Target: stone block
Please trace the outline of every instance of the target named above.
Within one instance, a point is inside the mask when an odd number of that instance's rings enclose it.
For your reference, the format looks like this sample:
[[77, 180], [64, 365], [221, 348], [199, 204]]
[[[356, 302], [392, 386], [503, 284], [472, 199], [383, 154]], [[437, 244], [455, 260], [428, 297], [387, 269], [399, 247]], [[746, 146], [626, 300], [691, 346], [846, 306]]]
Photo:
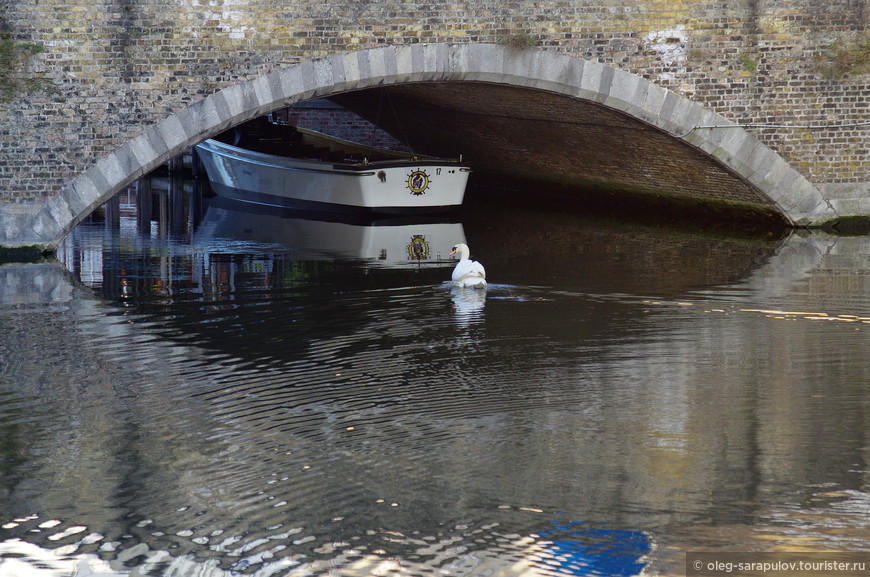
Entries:
[[367, 51], [359, 51], [346, 55], [345, 61], [345, 73], [348, 84], [354, 87], [366, 87], [379, 84], [380, 80], [373, 77], [371, 62], [371, 54]]
[[745, 166], [741, 175], [750, 180], [762, 178], [768, 169], [769, 164], [773, 161], [775, 154], [761, 141], [754, 139], [750, 146], [746, 147], [742, 150], [739, 159]]
[[0, 238], [4, 242], [0, 243], [4, 247], [14, 247], [33, 244], [41, 244], [46, 241], [40, 238], [35, 232], [32, 223], [42, 209], [42, 203], [32, 201], [28, 202], [0, 203]]
[[168, 152], [168, 147], [157, 125], [157, 124], [147, 127], [140, 137], [144, 137], [147, 141], [150, 148], [160, 157], [165, 156]]
[[424, 46], [420, 44], [415, 44], [408, 47], [408, 51], [410, 52], [410, 76], [409, 80], [414, 81], [419, 81], [432, 80], [426, 73], [426, 60], [427, 56], [424, 50]]
[[23, 238], [18, 241], [23, 244], [29, 244], [50, 245], [61, 236], [62, 230], [57, 223], [52, 217], [48, 210], [44, 208], [37, 213], [27, 222], [26, 231]]
[[238, 94], [240, 106], [243, 112], [242, 118], [249, 119], [261, 115], [264, 111], [255, 89], [254, 81], [250, 80], [241, 83], [238, 85], [240, 89]]
[[452, 75], [453, 71], [451, 67], [450, 47], [447, 44], [435, 43], [425, 45], [425, 50], [429, 57], [429, 65], [434, 73], [432, 80], [453, 80], [457, 78]]
[[[791, 221], [793, 225], [801, 227], [816, 227], [823, 226], [841, 216], [836, 207], [830, 203], [825, 201], [820, 201], [813, 207], [804, 213], [792, 216]], [[870, 211], [870, 203], [864, 208]], [[870, 212], [863, 212], [864, 215], [870, 214]]]
[[[188, 137], [177, 115], [172, 115], [156, 125], [155, 128], [157, 134], [166, 147], [166, 151], [165, 156], [174, 156], [181, 152], [188, 144]], [[236, 90], [241, 92], [241, 89]]]
[[[110, 156], [114, 156], [123, 173], [126, 175], [121, 182], [126, 184], [146, 174], [146, 166], [143, 166], [130, 143], [128, 142], [116, 149]], [[157, 167], [148, 165], [147, 172]]]
[[96, 164], [89, 172], [96, 171], [101, 174], [106, 184], [105, 190], [112, 194], [118, 190], [122, 184], [125, 184], [127, 180], [127, 174], [124, 167], [121, 163], [117, 153], [113, 153], [99, 160]]
[[144, 172], [149, 172], [157, 167], [163, 160], [151, 144], [147, 136], [143, 133], [131, 140], [128, 144], [130, 149], [130, 153], [136, 158], [138, 164]]
[[451, 77], [460, 80], [465, 79], [468, 69], [468, 55], [467, 44], [454, 44], [449, 47], [448, 60], [447, 65], [451, 73]]
[[697, 120], [694, 126], [688, 127], [686, 131], [676, 135], [682, 137], [686, 140], [709, 154], [714, 154], [716, 150], [720, 148], [722, 141], [730, 128], [712, 128], [731, 124], [719, 115], [707, 109], [702, 109], [702, 114]]
[[278, 95], [273, 95], [272, 90], [271, 78], [267, 75], [263, 75], [250, 81], [253, 95], [258, 105], [258, 111], [268, 112], [274, 108], [273, 103], [278, 99]]
[[71, 227], [71, 223], [75, 221], [78, 214], [73, 212], [70, 205], [63, 194], [51, 198], [46, 203], [43, 211], [52, 224], [43, 231], [43, 238], [49, 243], [59, 239], [59, 237], [69, 231]]
[[595, 102], [604, 102], [605, 96], [601, 91], [602, 81], [605, 75], [605, 66], [595, 61], [586, 61], [583, 66], [582, 74], [577, 95], [581, 98]]
[[488, 44], [476, 44], [468, 47], [467, 50], [468, 55], [467, 70], [473, 72], [470, 79], [497, 83], [505, 81], [505, 54], [503, 50], [497, 50], [496, 46]]
[[224, 93], [221, 91], [206, 97], [203, 101], [203, 115], [210, 120], [214, 120], [208, 135], [212, 136], [225, 130], [231, 128], [234, 124], [234, 119], [231, 112]]
[[677, 125], [676, 127], [672, 121], [672, 118], [678, 105], [681, 101], [682, 97], [671, 91], [667, 91], [656, 119], [656, 125], [667, 130], [672, 132], [676, 128], [681, 128]]
[[809, 224], [834, 218], [839, 215], [820, 193], [820, 191], [796, 171], [792, 170], [795, 176], [794, 180], [790, 179], [787, 185], [789, 197], [795, 201], [790, 213], [793, 219]]
[[641, 77], [616, 70], [614, 74], [608, 93], [603, 102], [607, 106], [630, 113], [632, 113], [642, 105], [647, 81]]
[[532, 49], [525, 49], [506, 53], [504, 61], [504, 72], [510, 79], [511, 84], [561, 93], [570, 94], [582, 76], [583, 60], [575, 57], [551, 58], [543, 58], [542, 52]]
[[396, 81], [400, 83], [405, 82], [409, 82], [413, 79], [414, 69], [412, 58], [413, 58], [413, 54], [409, 46], [396, 46], [395, 49], [396, 75]]
[[284, 96], [283, 101], [285, 105], [291, 105], [306, 100], [306, 91], [302, 65], [295, 65], [278, 71], [281, 87], [281, 94]]
[[62, 191], [62, 195], [66, 198], [70, 211], [76, 216], [89, 214], [99, 205], [99, 201], [101, 194], [101, 190], [96, 186], [87, 172], [78, 177], [67, 187]]
[[655, 126], [662, 126], [659, 122], [659, 116], [667, 96], [670, 92], [666, 89], [658, 85], [651, 83], [646, 90], [645, 99], [642, 108], [645, 112], [646, 116], [644, 120]]
[[870, 215], [870, 199], [831, 199], [829, 203], [838, 216], [844, 217], [855, 216], [865, 216]]
[[823, 183], [819, 188], [820, 192], [827, 198], [832, 199], [870, 199], [870, 183], [856, 183]]
[[244, 96], [244, 88], [242, 84], [235, 84], [221, 90], [221, 94], [226, 105], [229, 116], [234, 121], [245, 116], [247, 112], [245, 105], [246, 100]]
[[796, 200], [789, 197], [789, 191], [778, 186], [780, 182], [784, 179], [791, 169], [787, 162], [777, 155], [770, 163], [767, 172], [757, 185], [764, 192], [780, 207], [787, 211], [796, 205]]
[[200, 124], [199, 119], [190, 106], [177, 112], [175, 116], [185, 135], [185, 140], [190, 139], [204, 131], [205, 127]]
[[445, 79], [449, 79], [449, 59], [447, 46], [442, 44], [415, 44], [410, 47], [412, 54], [411, 62], [412, 64], [412, 80], [419, 81], [428, 82]]
[[[321, 88], [327, 88], [331, 91], [335, 91], [339, 92], [347, 89], [347, 76], [345, 58], [345, 54], [338, 54], [321, 60], [322, 64], [322, 71], [321, 67], [317, 67], [318, 73], [318, 82], [322, 83]], [[321, 79], [320, 75], [321, 71], [323, 75]]]
[[702, 111], [700, 106], [688, 99], [672, 93], [678, 98], [671, 112], [670, 116], [667, 120], [669, 132], [673, 134], [684, 134], [688, 132], [698, 125], [698, 121], [702, 116]]
[[383, 59], [383, 71], [385, 79], [395, 79], [398, 75], [399, 72], [397, 58], [397, 51], [395, 47], [386, 47], [378, 51], [378, 53]]

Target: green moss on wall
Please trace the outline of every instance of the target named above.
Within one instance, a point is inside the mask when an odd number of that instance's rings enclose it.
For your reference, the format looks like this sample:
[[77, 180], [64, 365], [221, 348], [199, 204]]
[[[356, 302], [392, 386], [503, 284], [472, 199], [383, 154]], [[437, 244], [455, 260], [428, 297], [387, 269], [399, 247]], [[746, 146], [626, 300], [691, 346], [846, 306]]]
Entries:
[[870, 35], [863, 40], [851, 45], [844, 46], [837, 44], [832, 44], [827, 51], [819, 59], [819, 68], [822, 75], [828, 78], [835, 78], [850, 75], [870, 74]]
[[45, 45], [38, 43], [15, 41], [10, 34], [2, 34], [0, 38], [0, 101], [9, 100], [17, 96], [35, 92], [45, 88], [47, 81], [43, 78], [29, 75], [27, 71], [29, 64], [34, 57], [46, 51]]

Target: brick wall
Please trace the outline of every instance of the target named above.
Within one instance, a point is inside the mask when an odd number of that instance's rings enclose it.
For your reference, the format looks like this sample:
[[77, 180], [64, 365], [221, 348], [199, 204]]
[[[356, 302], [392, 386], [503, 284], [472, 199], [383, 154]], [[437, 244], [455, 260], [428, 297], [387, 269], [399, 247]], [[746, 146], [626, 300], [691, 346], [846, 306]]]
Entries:
[[[836, 69], [840, 56], [867, 41], [868, 9], [865, 0], [674, 0], [487, 0], [452, 2], [389, 1], [233, 0], [202, 2], [190, 0], [9, 0], [0, 6], [0, 34], [7, 47], [0, 74], [10, 88], [0, 98], [0, 199], [23, 200], [54, 194], [70, 178], [150, 124], [220, 88], [296, 62], [337, 52], [396, 43], [436, 42], [497, 42], [520, 46], [532, 45], [606, 63], [648, 78], [693, 99], [737, 122], [788, 125], [859, 124], [870, 119], [870, 73], [860, 59], [849, 71]], [[815, 184], [870, 182], [870, 126], [845, 128], [752, 128], [761, 139], [780, 153]]]

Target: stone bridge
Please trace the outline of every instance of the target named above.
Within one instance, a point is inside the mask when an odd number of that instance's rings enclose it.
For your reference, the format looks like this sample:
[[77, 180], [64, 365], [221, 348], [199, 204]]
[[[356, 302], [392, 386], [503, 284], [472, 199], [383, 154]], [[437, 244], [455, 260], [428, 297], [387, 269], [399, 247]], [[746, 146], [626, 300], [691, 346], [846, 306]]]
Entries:
[[409, 141], [416, 150], [436, 154], [463, 154], [482, 178], [533, 180], [547, 186], [571, 187], [578, 209], [592, 196], [620, 195], [664, 202], [688, 202], [775, 214], [793, 226], [832, 225], [848, 217], [870, 217], [870, 49], [864, 0], [775, 0], [667, 2], [612, 0], [437, 3], [347, 0], [329, 4], [300, 0], [46, 0], [39, 3], [11, 0], [0, 9], [2, 63], [0, 105], [0, 247], [50, 250], [80, 221], [119, 190], [206, 137], [267, 112], [313, 98], [330, 98]]

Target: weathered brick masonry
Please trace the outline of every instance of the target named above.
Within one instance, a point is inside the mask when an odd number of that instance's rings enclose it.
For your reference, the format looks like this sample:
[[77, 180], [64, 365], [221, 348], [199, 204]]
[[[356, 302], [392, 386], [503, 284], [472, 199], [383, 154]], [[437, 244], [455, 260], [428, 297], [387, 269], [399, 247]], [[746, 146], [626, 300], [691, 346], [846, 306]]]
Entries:
[[522, 46], [531, 45], [609, 64], [649, 79], [698, 102], [735, 122], [781, 126], [749, 129], [819, 187], [865, 188], [870, 179], [870, 125], [818, 129], [821, 125], [857, 125], [870, 119], [870, 76], [866, 60], [868, 10], [866, 0], [516, 0], [440, 1], [182, 0], [8, 0], [0, 6], [0, 31], [4, 36], [0, 102], [0, 200], [20, 201], [53, 195], [75, 175], [158, 120], [219, 89], [293, 63], [338, 52], [382, 45], [427, 42], [491, 42]]

